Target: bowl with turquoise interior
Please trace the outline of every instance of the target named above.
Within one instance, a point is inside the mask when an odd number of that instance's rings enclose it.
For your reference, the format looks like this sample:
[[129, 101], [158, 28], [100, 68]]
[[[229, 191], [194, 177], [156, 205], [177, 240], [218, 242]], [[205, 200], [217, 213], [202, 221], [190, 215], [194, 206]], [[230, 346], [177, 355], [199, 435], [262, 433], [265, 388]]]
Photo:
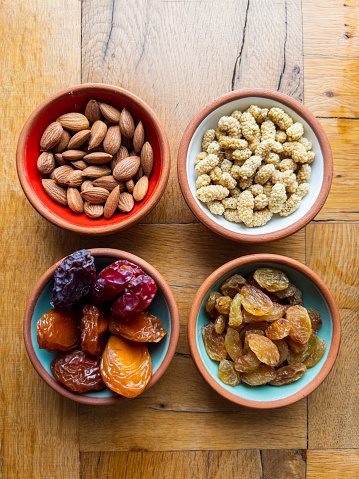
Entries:
[[[329, 373], [336, 359], [339, 349], [341, 333], [339, 310], [331, 293], [319, 276], [302, 263], [284, 256], [268, 254], [260, 254], [240, 257], [223, 265], [211, 274], [204, 282], [196, 294], [191, 307], [188, 322], [188, 338], [191, 355], [200, 373], [212, 388], [224, 397], [238, 404], [259, 409], [282, 407], [293, 403], [305, 397], [320, 385]], [[271, 267], [282, 270], [287, 274], [289, 281], [299, 288], [303, 295], [304, 307], [316, 309], [321, 315], [322, 325], [317, 332], [319, 337], [326, 342], [326, 350], [324, 355], [317, 365], [310, 369], [297, 381], [290, 384], [278, 387], [269, 385], [251, 386], [242, 382], [234, 387], [228, 386], [221, 381], [218, 376], [218, 362], [211, 359], [206, 352], [202, 337], [202, 327], [212, 320], [206, 311], [205, 305], [210, 293], [218, 291], [222, 282], [234, 274], [239, 274], [245, 277], [260, 267]]]
[[[51, 362], [57, 355], [38, 348], [36, 332], [36, 324], [39, 318], [46, 312], [51, 309], [50, 300], [54, 282], [53, 278], [55, 269], [63, 262], [63, 258], [45, 272], [39, 280], [31, 293], [26, 307], [23, 324], [24, 341], [28, 355], [35, 369], [42, 379], [57, 392], [68, 398], [81, 403], [92, 405], [111, 405], [127, 399], [107, 388], [100, 391], [91, 391], [81, 394], [73, 392], [67, 389], [53, 377], [50, 368]], [[167, 335], [158, 343], [146, 343], [150, 353], [152, 364], [152, 377], [145, 390], [153, 386], [163, 374], [169, 365], [175, 352], [179, 334], [179, 317], [177, 305], [173, 294], [168, 284], [159, 272], [151, 265], [142, 259], [132, 254], [119, 250], [103, 248], [89, 250], [95, 261], [97, 273], [114, 262], [121, 259], [127, 260], [140, 266], [144, 272], [151, 276], [157, 284], [157, 292], [150, 306], [151, 312], [161, 319], [163, 327], [167, 330]]]

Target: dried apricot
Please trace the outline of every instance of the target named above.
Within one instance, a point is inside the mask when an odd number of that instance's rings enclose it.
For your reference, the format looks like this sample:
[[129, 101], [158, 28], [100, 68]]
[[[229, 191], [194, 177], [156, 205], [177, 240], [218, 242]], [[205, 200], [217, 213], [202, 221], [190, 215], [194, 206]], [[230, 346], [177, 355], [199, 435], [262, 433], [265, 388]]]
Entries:
[[283, 305], [274, 302], [273, 305], [273, 312], [270, 314], [260, 316], [256, 316], [252, 314], [251, 314], [244, 310], [243, 313], [243, 319], [245, 323], [250, 323], [255, 321], [259, 321], [259, 322], [263, 321], [272, 322], [282, 318], [284, 316], [285, 312], [285, 308]]
[[307, 370], [306, 366], [301, 363], [296, 363], [288, 366], [284, 366], [276, 370], [276, 375], [275, 379], [269, 382], [270, 385], [277, 386], [287, 385], [300, 379]]
[[284, 339], [289, 333], [291, 329], [291, 324], [289, 320], [285, 318], [281, 318], [281, 319], [275, 321], [270, 324], [266, 330], [266, 335], [269, 339], [273, 340], [277, 340]]
[[167, 334], [166, 330], [162, 328], [162, 323], [160, 319], [152, 314], [149, 310], [147, 310], [139, 313], [128, 319], [119, 320], [111, 315], [110, 318], [110, 331], [114, 334], [119, 335], [129, 340], [137, 342], [158, 342]]
[[142, 393], [152, 376], [152, 369], [151, 358], [145, 343], [133, 342], [119, 336], [111, 335], [102, 356], [100, 369], [102, 378], [107, 387], [117, 393], [129, 398], [135, 397]]
[[82, 350], [94, 356], [101, 354], [105, 348], [108, 337], [108, 317], [102, 310], [92, 305], [86, 305], [83, 309], [83, 314], [81, 322], [81, 344]]
[[228, 327], [227, 330], [225, 337], [225, 347], [228, 354], [233, 361], [237, 358], [239, 358], [242, 354], [242, 345], [239, 337], [239, 333], [237, 331], [230, 327]]
[[242, 305], [246, 311], [256, 316], [260, 316], [270, 314], [272, 313], [274, 308], [273, 303], [267, 295], [259, 289], [255, 287], [245, 283], [241, 290], [242, 300]]
[[265, 364], [260, 364], [258, 368], [254, 372], [250, 373], [242, 373], [242, 381], [249, 385], [253, 386], [257, 386], [265, 384], [275, 379], [276, 375], [274, 367], [269, 366]]
[[233, 327], [237, 327], [241, 325], [243, 321], [243, 315], [242, 317], [241, 307], [242, 297], [240, 293], [237, 293], [234, 297], [231, 303], [229, 314], [229, 326]]
[[232, 298], [228, 296], [222, 296], [218, 298], [217, 298], [215, 303], [215, 307], [220, 314], [229, 315], [232, 302]]
[[267, 337], [252, 333], [247, 336], [249, 347], [255, 354], [261, 362], [270, 366], [274, 366], [278, 363], [279, 357], [279, 353], [278, 349], [274, 343]]
[[206, 303], [206, 310], [212, 318], [216, 318], [218, 315], [218, 311], [217, 311], [215, 306], [216, 304], [216, 300], [223, 296], [218, 292], [211, 292], [209, 296]]
[[277, 269], [271, 268], [258, 268], [255, 272], [253, 276], [254, 278], [260, 286], [270, 292], [275, 292], [281, 290], [283, 290], [287, 288], [289, 284], [289, 279], [283, 271]]
[[80, 345], [81, 341], [81, 334], [80, 323], [81, 315], [80, 311], [75, 310], [71, 311], [61, 311], [52, 309], [43, 314], [36, 324], [37, 340], [39, 349], [44, 349], [49, 352], [68, 351]]
[[246, 281], [241, 275], [236, 274], [227, 279], [221, 284], [220, 289], [223, 295], [225, 296], [229, 296], [232, 298], [238, 293], [239, 293], [242, 286], [244, 285]]
[[226, 384], [233, 387], [238, 385], [241, 381], [241, 377], [240, 373], [235, 370], [233, 362], [226, 360], [222, 360], [219, 365], [218, 372], [218, 376], [221, 381]]
[[290, 321], [291, 325], [291, 329], [289, 335], [294, 341], [304, 344], [309, 340], [312, 331], [311, 322], [307, 311], [303, 306], [296, 305], [289, 308], [286, 313], [286, 318]]
[[202, 335], [204, 343], [205, 348], [210, 358], [216, 361], [221, 361], [227, 358], [227, 351], [225, 347], [225, 342], [224, 335], [220, 335], [216, 333], [214, 327], [213, 323], [208, 323], [202, 327]]
[[307, 310], [307, 312], [311, 321], [311, 325], [313, 330], [317, 331], [322, 324], [322, 321], [321, 316], [319, 312], [312, 308], [306, 308]]

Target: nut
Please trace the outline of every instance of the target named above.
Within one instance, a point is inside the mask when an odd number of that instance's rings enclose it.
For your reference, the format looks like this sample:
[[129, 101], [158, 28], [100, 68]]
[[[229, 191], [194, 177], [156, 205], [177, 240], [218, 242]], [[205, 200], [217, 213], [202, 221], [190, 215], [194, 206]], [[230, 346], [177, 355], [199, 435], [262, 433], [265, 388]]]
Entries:
[[140, 152], [142, 147], [144, 143], [145, 135], [144, 128], [142, 122], [140, 121], [137, 126], [134, 133], [133, 140], [133, 144], [135, 152], [138, 153]]
[[146, 195], [148, 190], [149, 182], [147, 176], [142, 176], [138, 182], [136, 184], [133, 191], [133, 196], [135, 201], [139, 202], [143, 200]]
[[84, 151], [80, 150], [67, 150], [62, 153], [62, 158], [68, 161], [75, 161], [83, 158], [86, 154]]
[[107, 153], [103, 152], [93, 152], [83, 157], [84, 161], [85, 161], [91, 164], [102, 164], [107, 163], [112, 160], [113, 156]]
[[126, 108], [124, 108], [121, 113], [121, 114], [119, 122], [122, 135], [127, 138], [132, 138], [134, 134], [135, 130], [135, 125], [132, 116]]
[[67, 165], [69, 164], [69, 162], [63, 158], [61, 153], [57, 153], [53, 156], [55, 156], [55, 159], [60, 166]]
[[108, 128], [108, 129], [107, 133], [103, 141], [103, 145], [105, 152], [111, 154], [111, 155], [115, 155], [119, 149], [121, 144], [121, 136], [120, 127], [117, 125], [113, 125]]
[[54, 169], [50, 176], [51, 179], [55, 180], [55, 182], [61, 185], [65, 185], [66, 183], [66, 179], [69, 174], [74, 171], [73, 167], [69, 165], [64, 165]]
[[111, 169], [114, 170], [117, 164], [121, 161], [129, 156], [129, 153], [126, 147], [122, 145], [121, 145], [118, 151], [114, 156], [113, 160], [111, 160]]
[[56, 122], [53, 122], [46, 128], [41, 138], [40, 143], [40, 150], [43, 151], [47, 151], [51, 149], [57, 144], [59, 143], [62, 136], [63, 130], [62, 125]]
[[68, 205], [73, 212], [78, 213], [82, 213], [84, 208], [84, 203], [80, 193], [77, 188], [69, 187], [67, 190], [67, 199]]
[[67, 197], [66, 190], [57, 184], [54, 180], [50, 179], [43, 179], [42, 182], [43, 187], [49, 197], [58, 203], [63, 205], [67, 205]]
[[102, 165], [93, 165], [86, 168], [86, 169], [82, 171], [82, 175], [89, 178], [98, 178], [103, 176], [107, 176], [111, 174], [111, 171], [109, 167]]
[[135, 183], [134, 185], [134, 181], [131, 177], [131, 179], [126, 181], [125, 184], [125, 186], [128, 192], [132, 194], [134, 189]]
[[112, 106], [105, 103], [99, 103], [99, 107], [101, 111], [101, 112], [106, 119], [113, 123], [119, 123], [121, 114], [119, 110]]
[[41, 153], [37, 161], [37, 168], [40, 173], [45, 175], [50, 173], [54, 170], [55, 166], [55, 159], [53, 153], [45, 151], [45, 152]]
[[64, 183], [70, 187], [79, 187], [84, 182], [84, 178], [82, 175], [82, 171], [80, 170], [75, 170], [69, 174], [66, 178]]
[[120, 188], [118, 185], [117, 187], [113, 189], [106, 201], [104, 208], [104, 215], [105, 219], [109, 219], [114, 213], [115, 212], [119, 202], [120, 194]]
[[121, 161], [115, 168], [113, 172], [113, 176], [120, 181], [126, 181], [133, 177], [137, 172], [140, 166], [140, 157], [131, 156]]
[[88, 149], [90, 150], [95, 148], [98, 147], [105, 137], [107, 132], [107, 125], [103, 122], [99, 120], [92, 125], [92, 126], [88, 144]]
[[71, 112], [73, 113], [68, 113], [63, 115], [59, 117], [56, 121], [60, 123], [62, 127], [68, 129], [72, 131], [77, 131], [84, 130], [89, 128], [89, 122], [88, 120], [83, 114], [75, 112]]
[[118, 209], [122, 212], [126, 212], [127, 213], [131, 211], [133, 209], [134, 205], [134, 200], [131, 194], [127, 192], [124, 192], [120, 194], [120, 196], [118, 205]]
[[76, 160], [71, 162], [72, 166], [79, 170], [83, 170], [88, 167], [88, 164], [83, 160]]
[[91, 130], [82, 130], [78, 132], [69, 140], [67, 147], [70, 150], [77, 149], [83, 145], [89, 138], [91, 133]]
[[94, 180], [86, 180], [82, 183], [81, 187], [81, 191], [84, 191], [89, 188], [93, 186]]
[[54, 153], [61, 153], [66, 150], [67, 147], [71, 137], [70, 133], [66, 130], [63, 130], [61, 138], [59, 142], [53, 149]]
[[94, 186], [87, 188], [85, 191], [81, 192], [81, 196], [87, 201], [93, 204], [100, 204], [105, 203], [105, 202], [109, 196], [109, 191], [103, 188], [97, 187], [92, 187]]
[[142, 148], [141, 153], [141, 165], [143, 169], [145, 175], [148, 177], [150, 176], [153, 166], [154, 159], [153, 150], [149, 142], [145, 142]]
[[84, 203], [84, 211], [87, 216], [91, 218], [98, 218], [102, 216], [103, 214], [104, 209], [102, 205], [98, 205], [92, 204], [86, 201]]
[[117, 180], [111, 175], [107, 176], [101, 177], [93, 181], [93, 186], [97, 187], [101, 187], [106, 189], [111, 192], [112, 190], [118, 186], [120, 187], [120, 192], [124, 191], [125, 188], [124, 183]]
[[97, 101], [95, 100], [90, 100], [87, 104], [85, 110], [85, 115], [88, 119], [91, 124], [95, 123], [97, 121], [102, 119], [102, 115]]

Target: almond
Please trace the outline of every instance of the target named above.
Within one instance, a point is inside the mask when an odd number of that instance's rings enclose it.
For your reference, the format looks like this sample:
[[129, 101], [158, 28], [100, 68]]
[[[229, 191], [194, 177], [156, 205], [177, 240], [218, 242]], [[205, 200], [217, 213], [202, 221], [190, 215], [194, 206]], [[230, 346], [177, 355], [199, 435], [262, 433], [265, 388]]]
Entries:
[[93, 186], [94, 181], [92, 180], [86, 180], [82, 183], [81, 188], [81, 192], [84, 191], [89, 188]]
[[61, 138], [59, 142], [53, 149], [54, 153], [61, 153], [66, 150], [67, 147], [71, 137], [70, 133], [66, 130], [63, 130], [63, 132]]
[[126, 181], [133, 177], [137, 172], [140, 166], [140, 157], [128, 157], [120, 162], [115, 168], [113, 172], [113, 176], [120, 181]]
[[107, 176], [105, 176], [97, 179], [93, 181], [93, 186], [97, 187], [101, 187], [106, 189], [111, 192], [112, 190], [118, 186], [120, 187], [120, 192], [124, 191], [125, 188], [124, 183], [117, 180], [111, 175]]
[[90, 100], [87, 104], [85, 110], [85, 115], [88, 119], [91, 124], [95, 123], [97, 121], [102, 119], [102, 115], [99, 106], [98, 102], [95, 100]]
[[110, 154], [112, 155], [116, 154], [119, 149], [121, 145], [121, 134], [120, 129], [118, 125], [113, 125], [108, 128], [108, 129], [105, 137], [103, 141], [103, 145], [105, 152]]
[[42, 179], [42, 184], [45, 190], [49, 197], [58, 203], [63, 205], [67, 205], [67, 197], [66, 190], [57, 184], [54, 180], [50, 179]]
[[97, 218], [103, 215], [103, 207], [102, 205], [98, 205], [92, 204], [86, 201], [85, 200], [84, 207], [84, 211], [87, 216], [91, 218]]
[[126, 108], [124, 108], [121, 113], [120, 119], [119, 122], [122, 135], [127, 138], [132, 138], [134, 134], [135, 128], [134, 120], [133, 120], [132, 116]]
[[133, 144], [135, 152], [138, 153], [140, 152], [142, 147], [144, 143], [145, 135], [144, 128], [142, 122], [140, 121], [137, 126], [134, 133], [133, 138]]
[[102, 164], [110, 162], [112, 160], [113, 156], [107, 153], [103, 152], [94, 152], [89, 154], [88, 154], [83, 157], [83, 160], [91, 164]]
[[128, 192], [132, 194], [134, 189], [135, 184], [133, 179], [132, 179], [125, 181], [125, 186]]
[[82, 213], [84, 208], [83, 200], [77, 188], [76, 188], [71, 187], [67, 188], [67, 199], [68, 205], [73, 212], [78, 213]]
[[111, 162], [111, 169], [114, 170], [118, 163], [129, 156], [129, 154], [127, 148], [122, 145], [121, 145], [118, 151], [114, 156], [113, 160]]
[[113, 189], [108, 198], [105, 204], [104, 209], [104, 216], [107, 220], [108, 219], [113, 215], [117, 208], [119, 202], [120, 192], [120, 188], [118, 185], [117, 187]]
[[93, 152], [104, 152], [103, 145], [101, 144], [97, 147], [94, 148], [90, 150], [88, 147], [88, 143], [85, 143], [83, 146], [84, 151], [88, 154], [89, 154]]
[[44, 175], [50, 174], [54, 169], [55, 167], [55, 159], [53, 153], [49, 152], [42, 152], [37, 161], [37, 168], [40, 173]]
[[75, 161], [83, 158], [86, 154], [84, 151], [80, 150], [67, 150], [62, 153], [62, 158], [68, 161]]
[[72, 131], [77, 131], [84, 130], [89, 128], [89, 122], [88, 120], [83, 114], [75, 112], [71, 112], [73, 113], [68, 113], [63, 115], [59, 117], [56, 121], [60, 123], [62, 127]]
[[135, 180], [136, 181], [137, 181], [144, 176], [144, 174], [142, 166], [140, 166], [140, 167], [134, 178]]
[[63, 130], [62, 125], [57, 122], [53, 122], [46, 128], [41, 138], [40, 143], [40, 151], [47, 151], [51, 149], [56, 145], [58, 144], [62, 136]]
[[51, 179], [55, 180], [55, 182], [61, 185], [65, 185], [66, 183], [66, 179], [69, 174], [74, 171], [73, 167], [69, 165], [64, 165], [54, 169], [50, 176]]
[[131, 194], [127, 192], [124, 192], [120, 194], [120, 196], [118, 205], [118, 209], [122, 212], [129, 212], [133, 209], [134, 205], [134, 200]]
[[98, 178], [103, 176], [107, 176], [111, 174], [111, 171], [109, 167], [102, 165], [93, 165], [86, 168], [86, 169], [82, 171], [82, 175], [86, 177], [93, 178]]
[[81, 192], [81, 196], [87, 201], [93, 204], [101, 204], [105, 202], [109, 196], [109, 192], [105, 188], [95, 187], [91, 186], [93, 187], [88, 188], [84, 191]]
[[65, 184], [71, 187], [75, 187], [82, 186], [80, 185], [84, 182], [84, 178], [82, 175], [82, 171], [80, 170], [75, 170], [69, 174], [66, 178], [65, 180]]
[[56, 153], [55, 155], [55, 159], [60, 166], [67, 165], [69, 164], [69, 162], [63, 158], [61, 153]]
[[132, 138], [127, 138], [124, 136], [123, 135], [121, 141], [123, 146], [125, 146], [130, 152], [133, 148], [133, 145]]
[[92, 130], [82, 130], [78, 132], [69, 140], [67, 147], [70, 150], [77, 149], [83, 145], [88, 139], [90, 137], [91, 131]]
[[153, 150], [149, 142], [145, 142], [143, 146], [141, 152], [141, 165], [143, 169], [145, 175], [149, 178], [150, 175], [152, 170], [153, 166], [154, 159]]
[[134, 151], [136, 150], [132, 150], [131, 152], [130, 150], [129, 156], [138, 156], [136, 152]]
[[88, 164], [83, 160], [75, 160], [77, 161], [72, 161], [72, 166], [79, 170], [83, 170], [88, 167]]
[[136, 184], [134, 188], [133, 193], [134, 200], [138, 202], [143, 200], [147, 193], [149, 184], [147, 176], [143, 176], [140, 179]]
[[113, 123], [119, 123], [121, 114], [119, 110], [112, 106], [105, 103], [99, 103], [99, 105], [101, 112], [106, 119]]
[[88, 144], [88, 149], [90, 150], [95, 148], [98, 147], [105, 137], [107, 132], [107, 126], [103, 121], [99, 120], [92, 125], [92, 126]]

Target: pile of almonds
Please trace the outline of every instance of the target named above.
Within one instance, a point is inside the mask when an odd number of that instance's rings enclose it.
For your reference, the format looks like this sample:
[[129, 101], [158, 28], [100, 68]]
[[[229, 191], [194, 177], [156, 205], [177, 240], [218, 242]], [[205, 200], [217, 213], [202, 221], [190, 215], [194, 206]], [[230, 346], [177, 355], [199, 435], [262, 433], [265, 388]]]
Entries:
[[135, 203], [143, 200], [148, 190], [149, 177], [152, 171], [154, 158], [152, 148], [149, 142], [145, 140], [145, 132], [141, 120], [136, 126], [131, 113], [125, 108], [121, 111], [108, 104], [90, 100], [86, 105], [85, 114], [75, 112], [64, 114], [46, 128], [40, 142], [40, 155], [37, 162], [37, 167], [40, 173], [50, 177], [42, 180], [43, 187], [48, 195], [59, 204], [66, 205], [75, 213], [84, 213], [91, 218], [98, 218], [103, 216], [108, 219], [118, 210], [126, 214], [133, 209]]

